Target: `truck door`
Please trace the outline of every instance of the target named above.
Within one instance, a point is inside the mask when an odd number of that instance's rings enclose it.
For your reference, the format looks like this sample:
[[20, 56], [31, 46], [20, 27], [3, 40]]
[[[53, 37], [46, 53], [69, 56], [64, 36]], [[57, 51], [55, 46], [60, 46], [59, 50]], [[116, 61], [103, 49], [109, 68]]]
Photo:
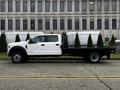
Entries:
[[36, 36], [35, 38], [31, 39], [32, 40], [28, 42], [27, 49], [29, 55], [44, 55], [46, 52], [45, 44], [44, 40], [44, 36]]
[[45, 42], [46, 54], [49, 55], [61, 55], [62, 54], [61, 45], [61, 37], [58, 35], [48, 35], [44, 36], [45, 38]]

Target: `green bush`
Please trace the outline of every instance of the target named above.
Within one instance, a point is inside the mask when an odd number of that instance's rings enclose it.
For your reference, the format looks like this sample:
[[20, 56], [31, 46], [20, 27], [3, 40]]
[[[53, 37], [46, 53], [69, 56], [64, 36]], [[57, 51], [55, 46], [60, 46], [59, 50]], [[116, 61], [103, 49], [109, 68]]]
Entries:
[[80, 47], [80, 42], [78, 34], [78, 32], [75, 37], [74, 47]]
[[87, 45], [87, 47], [93, 47], [93, 43], [92, 38], [90, 33], [89, 35]]
[[26, 37], [26, 41], [30, 39], [30, 34], [28, 33]]
[[18, 33], [15, 38], [15, 42], [20, 42], [21, 41]]
[[110, 46], [114, 46], [115, 44], [115, 38], [113, 34], [109, 44]]
[[5, 33], [2, 33], [0, 39], [0, 52], [6, 52], [7, 50], [7, 44], [6, 37]]
[[68, 47], [68, 37], [66, 33], [67, 32], [63, 32], [62, 35], [62, 39], [63, 47], [66, 48]]
[[99, 34], [97, 43], [97, 47], [103, 47], [103, 39], [101, 34]]

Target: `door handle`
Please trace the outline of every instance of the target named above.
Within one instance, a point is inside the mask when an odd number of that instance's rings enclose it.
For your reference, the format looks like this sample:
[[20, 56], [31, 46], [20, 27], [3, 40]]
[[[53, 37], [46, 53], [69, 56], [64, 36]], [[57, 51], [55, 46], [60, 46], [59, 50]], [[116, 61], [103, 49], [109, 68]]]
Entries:
[[56, 44], [56, 46], [59, 46], [59, 44]]
[[45, 44], [41, 44], [41, 46], [45, 46]]

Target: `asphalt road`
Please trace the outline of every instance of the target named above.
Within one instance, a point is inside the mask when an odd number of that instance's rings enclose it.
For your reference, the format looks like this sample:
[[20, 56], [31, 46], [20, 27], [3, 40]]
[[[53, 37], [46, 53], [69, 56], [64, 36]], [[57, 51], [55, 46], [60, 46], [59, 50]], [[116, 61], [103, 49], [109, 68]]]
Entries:
[[20, 64], [14, 64], [10, 62], [12, 61], [0, 61], [0, 90], [120, 90], [120, 60], [109, 60], [101, 61], [100, 63], [96, 64], [92, 64], [84, 62], [85, 61], [73, 60], [68, 61], [64, 60], [60, 61], [61, 60], [54, 61], [50, 61], [46, 60], [44, 61], [30, 61], [26, 63]]

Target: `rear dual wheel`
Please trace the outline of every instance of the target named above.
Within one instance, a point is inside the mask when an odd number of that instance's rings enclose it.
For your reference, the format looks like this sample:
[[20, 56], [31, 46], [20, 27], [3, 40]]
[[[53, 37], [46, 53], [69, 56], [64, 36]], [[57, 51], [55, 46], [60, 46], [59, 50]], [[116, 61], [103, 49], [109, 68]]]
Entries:
[[100, 54], [96, 52], [91, 52], [93, 53], [90, 53], [88, 58], [91, 63], [98, 63], [100, 60]]

